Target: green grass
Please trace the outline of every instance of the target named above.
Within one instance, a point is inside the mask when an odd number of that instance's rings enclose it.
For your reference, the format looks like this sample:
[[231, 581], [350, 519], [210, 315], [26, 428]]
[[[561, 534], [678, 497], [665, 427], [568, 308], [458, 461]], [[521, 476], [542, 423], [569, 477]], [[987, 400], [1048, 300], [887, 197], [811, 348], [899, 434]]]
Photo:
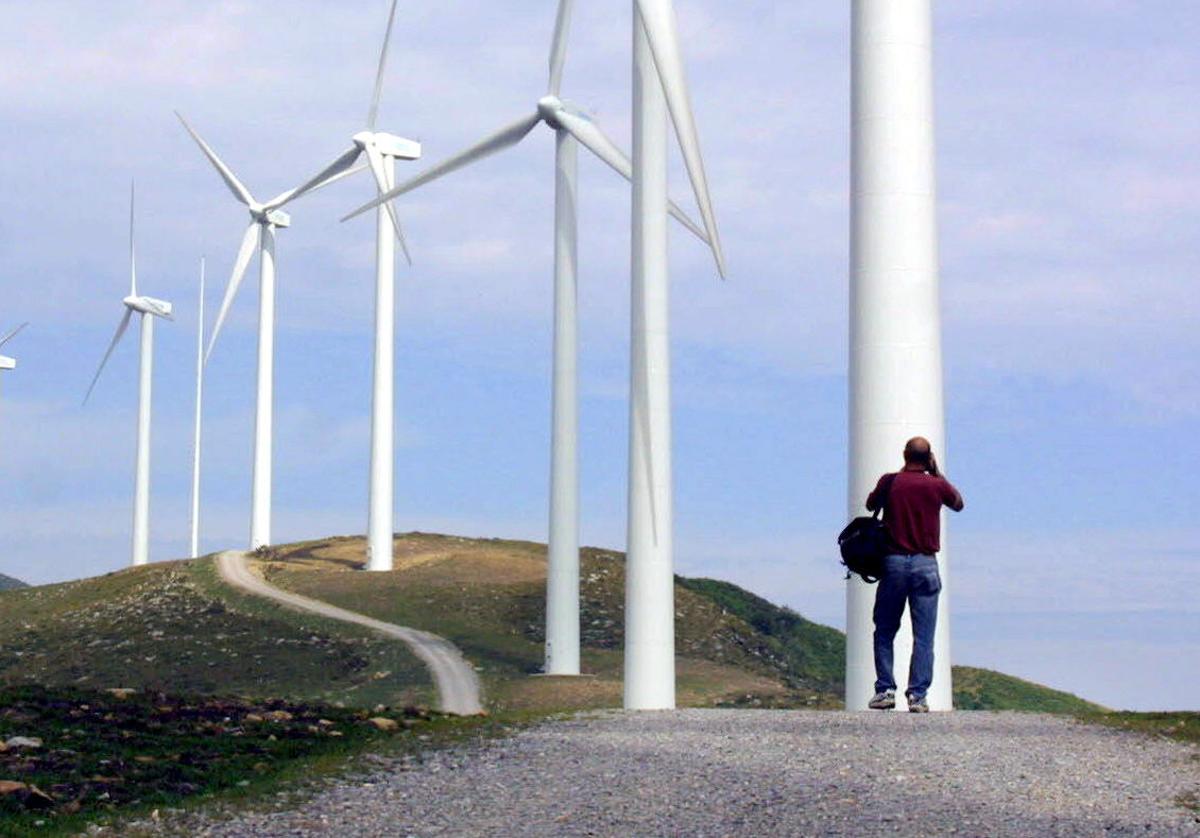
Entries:
[[841, 692], [845, 666], [845, 640], [842, 632], [810, 621], [790, 609], [778, 606], [731, 583], [710, 579], [677, 577], [677, 584], [712, 601], [726, 612], [741, 619], [763, 636], [765, 645], [773, 651], [774, 659], [781, 662], [780, 670], [789, 681], [803, 688], [830, 693]]
[[402, 644], [339, 623], [302, 615], [231, 591], [218, 582], [212, 560], [149, 566], [73, 583], [0, 593], [0, 686], [30, 684], [55, 687], [134, 688], [189, 694], [232, 694], [261, 698], [277, 696], [352, 705], [428, 703], [433, 689], [424, 666]]
[[[227, 795], [247, 796], [346, 762], [344, 758], [367, 749], [420, 750], [483, 725], [484, 721], [450, 719], [414, 709], [353, 710], [325, 705], [283, 701], [253, 702], [242, 699], [189, 698], [144, 692], [121, 698], [102, 691], [27, 687], [0, 688], [0, 741], [16, 735], [43, 739], [42, 748], [0, 752], [0, 777], [35, 786], [52, 799], [38, 798], [46, 808], [27, 809], [18, 795], [0, 796], [0, 835], [51, 834], [81, 829], [89, 822], [109, 821], [176, 805], [190, 799]], [[398, 723], [394, 731], [381, 731], [368, 721], [378, 716]]]
[[1180, 741], [1196, 744], [1200, 744], [1200, 712], [1130, 712], [1084, 711], [1077, 714], [1081, 720], [1090, 723], [1174, 739]]

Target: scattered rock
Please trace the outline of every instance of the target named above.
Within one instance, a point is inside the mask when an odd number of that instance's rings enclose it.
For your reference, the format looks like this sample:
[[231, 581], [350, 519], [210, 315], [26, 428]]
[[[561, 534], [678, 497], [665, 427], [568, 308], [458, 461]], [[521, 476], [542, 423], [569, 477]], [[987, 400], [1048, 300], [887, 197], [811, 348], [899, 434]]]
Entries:
[[275, 710], [263, 714], [263, 718], [268, 721], [275, 722], [285, 722], [293, 720], [294, 718], [293, 714], [287, 711], [281, 710]]
[[119, 700], [126, 700], [134, 695], [136, 695], [138, 691], [130, 688], [111, 688], [106, 690], [106, 692]]
[[373, 717], [367, 722], [381, 731], [388, 732], [398, 730], [399, 724], [394, 720], [382, 717]]
[[2, 780], [0, 784], [0, 798], [13, 799], [19, 801], [24, 808], [32, 810], [42, 810], [50, 808], [54, 805], [54, 799], [34, 785], [13, 781]]
[[41, 748], [43, 745], [43, 740], [39, 738], [35, 737], [14, 736], [5, 741], [6, 749], [24, 749], [29, 750]]

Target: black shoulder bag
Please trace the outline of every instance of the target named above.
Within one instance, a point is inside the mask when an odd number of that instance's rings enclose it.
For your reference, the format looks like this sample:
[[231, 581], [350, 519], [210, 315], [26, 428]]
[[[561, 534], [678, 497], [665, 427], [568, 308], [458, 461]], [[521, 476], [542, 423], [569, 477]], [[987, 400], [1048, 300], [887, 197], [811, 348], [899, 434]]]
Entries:
[[854, 519], [839, 535], [838, 542], [843, 564], [847, 571], [847, 578], [856, 573], [868, 584], [875, 584], [882, 575], [884, 558], [890, 551], [887, 531], [880, 517], [889, 502], [892, 487], [897, 475], [892, 474], [881, 484], [882, 494], [879, 506], [871, 516], [865, 516]]

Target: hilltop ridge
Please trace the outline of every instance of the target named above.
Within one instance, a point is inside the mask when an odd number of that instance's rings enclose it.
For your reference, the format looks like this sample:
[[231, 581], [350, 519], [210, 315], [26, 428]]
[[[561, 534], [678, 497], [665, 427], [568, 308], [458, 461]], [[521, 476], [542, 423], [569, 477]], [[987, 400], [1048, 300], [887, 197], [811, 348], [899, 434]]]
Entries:
[[0, 573], [0, 591], [21, 589], [29, 587], [27, 583], [12, 577]]
[[[351, 626], [296, 613], [229, 588], [220, 581], [212, 557], [137, 568], [79, 582], [4, 592], [0, 616], [0, 685], [23, 685], [164, 688], [180, 692], [329, 701], [348, 705], [432, 703], [432, 684], [422, 664], [400, 645]], [[625, 556], [616, 551], [585, 547], [581, 555], [582, 679], [530, 678], [542, 669], [546, 546], [530, 542], [410, 533], [395, 538], [396, 571], [382, 574], [359, 574], [366, 546], [362, 537], [335, 537], [270, 548], [253, 558], [258, 572], [279, 588], [392, 623], [434, 633], [452, 641], [478, 670], [489, 709], [517, 711], [621, 706]], [[844, 635], [723, 580], [676, 578], [678, 700], [681, 706], [839, 708], [844, 667]], [[956, 705], [961, 708], [1084, 712], [1102, 709], [1077, 697], [987, 670], [956, 668]]]

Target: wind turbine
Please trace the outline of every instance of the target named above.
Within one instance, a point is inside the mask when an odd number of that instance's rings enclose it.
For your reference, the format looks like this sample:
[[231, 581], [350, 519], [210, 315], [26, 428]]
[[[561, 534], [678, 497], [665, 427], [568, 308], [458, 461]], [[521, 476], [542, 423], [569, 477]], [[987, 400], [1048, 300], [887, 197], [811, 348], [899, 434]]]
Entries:
[[634, 192], [632, 216], [632, 269], [629, 485], [626, 578], [624, 706], [631, 710], [669, 709], [675, 707], [675, 676], [672, 453], [669, 321], [667, 118], [673, 123], [719, 273], [724, 277], [726, 270], [686, 80], [672, 0], [633, 0], [633, 82]]
[[[577, 675], [580, 671], [579, 613], [579, 523], [577, 333], [577, 210], [578, 148], [579, 143], [628, 180], [634, 176], [630, 160], [587, 114], [560, 98], [574, 0], [560, 0], [550, 52], [548, 92], [536, 103], [536, 110], [409, 181], [390, 190], [347, 216], [347, 220], [458, 170], [518, 144], [541, 123], [556, 134], [556, 164], [553, 391], [545, 672], [550, 675]], [[677, 205], [669, 204], [670, 214], [707, 244], [708, 236]]]
[[[863, 502], [881, 474], [894, 468], [907, 439], [919, 435], [929, 438], [943, 467], [946, 459], [937, 226], [931, 0], [853, 0], [853, 115], [850, 351], [849, 506], [852, 516], [861, 514]], [[874, 590], [856, 577], [847, 583], [846, 709], [865, 710], [874, 690], [873, 621]], [[935, 673], [927, 699], [931, 710], [952, 710], [948, 568], [945, 551], [938, 556], [943, 583], [935, 636]], [[907, 619], [895, 643], [896, 679], [902, 686], [906, 681], [913, 636]], [[906, 707], [903, 695], [897, 695], [897, 710]]]
[[[0, 371], [8, 371], [15, 370], [17, 366], [16, 360], [10, 357], [0, 355]], [[0, 348], [2, 348], [26, 327], [29, 323], [23, 323], [10, 332], [2, 338], [0, 338]]]
[[[29, 323], [23, 323], [4, 336], [0, 341], [0, 349], [13, 339], [13, 338], [27, 327]], [[0, 370], [9, 371], [16, 369], [17, 363], [15, 359], [5, 356], [0, 356]]]
[[201, 256], [199, 285], [197, 327], [196, 378], [194, 414], [194, 431], [191, 509], [190, 552], [191, 558], [197, 558], [199, 554], [200, 507], [200, 488], [203, 387], [205, 366], [204, 361], [204, 322], [206, 263], [205, 258]]
[[149, 557], [149, 492], [153, 358], [153, 335], [155, 318], [173, 320], [173, 308], [171, 303], [138, 294], [134, 229], [135, 193], [131, 184], [130, 215], [130, 293], [122, 302], [126, 310], [84, 398], [86, 405], [106, 365], [123, 336], [135, 314], [141, 317], [139, 391], [132, 548], [132, 566], [147, 565]]
[[[393, 570], [394, 508], [394, 435], [395, 413], [394, 381], [395, 287], [395, 240], [399, 240], [407, 261], [411, 260], [400, 223], [393, 204], [381, 205], [377, 214], [377, 244], [375, 333], [367, 556], [367, 571], [389, 571]], [[349, 171], [365, 156], [380, 195], [395, 187], [395, 161], [420, 159], [422, 147], [417, 142], [375, 130], [398, 0], [393, 0], [379, 59], [372, 101], [367, 117], [366, 129], [352, 136], [353, 145], [326, 169], [324, 174], [333, 177]]]
[[180, 113], [176, 112], [176, 116], [218, 173], [235, 198], [249, 209], [250, 220], [239, 249], [228, 286], [211, 335], [205, 358], [207, 364], [228, 313], [256, 249], [260, 258], [260, 294], [258, 359], [250, 548], [254, 549], [271, 544], [272, 452], [275, 296], [275, 230], [290, 227], [291, 218], [281, 208], [302, 196], [352, 173], [357, 169], [331, 166], [297, 188], [287, 191], [264, 203], [258, 201]]

